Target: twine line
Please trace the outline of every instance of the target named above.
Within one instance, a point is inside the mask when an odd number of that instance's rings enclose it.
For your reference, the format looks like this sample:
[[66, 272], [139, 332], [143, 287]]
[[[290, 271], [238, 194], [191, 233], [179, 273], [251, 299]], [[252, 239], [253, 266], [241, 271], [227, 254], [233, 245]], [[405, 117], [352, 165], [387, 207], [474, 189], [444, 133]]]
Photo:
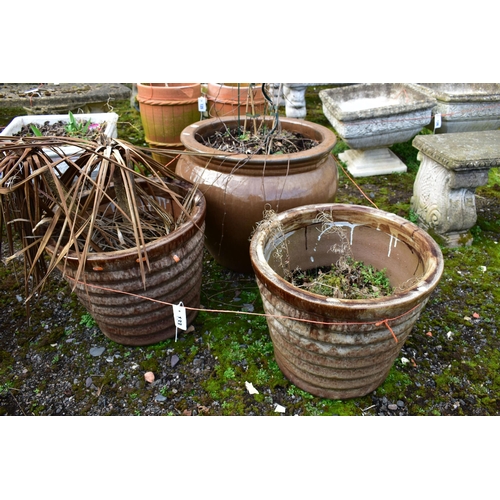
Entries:
[[[188, 306], [182, 306], [187, 310], [200, 312], [232, 314], [241, 315], [241, 314], [251, 316], [280, 319], [286, 319], [306, 323], [325, 326], [339, 326], [362, 325], [367, 325], [372, 324], [376, 326], [385, 325], [393, 337], [396, 343], [398, 343], [397, 337], [389, 324], [389, 321], [394, 321], [403, 317], [414, 311], [420, 305], [418, 304], [401, 315], [379, 321], [349, 322], [331, 322], [319, 321], [282, 315], [276, 315], [264, 313], [258, 313], [246, 311], [238, 311], [219, 309], [203, 308], [199, 308]], [[178, 305], [157, 299], [140, 295], [134, 293], [102, 286], [87, 283], [65, 275], [65, 279], [72, 281], [83, 286], [126, 295], [135, 297], [168, 306], [173, 307]]]

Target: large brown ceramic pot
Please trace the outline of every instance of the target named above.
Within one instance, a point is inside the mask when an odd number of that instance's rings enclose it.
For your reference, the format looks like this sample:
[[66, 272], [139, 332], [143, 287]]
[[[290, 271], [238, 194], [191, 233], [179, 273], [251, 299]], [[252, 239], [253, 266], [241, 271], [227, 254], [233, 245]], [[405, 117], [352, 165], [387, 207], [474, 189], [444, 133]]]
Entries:
[[[190, 219], [174, 231], [147, 244], [145, 248], [151, 266], [146, 271], [146, 288], [143, 284], [136, 248], [107, 252], [88, 253], [83, 279], [76, 285], [75, 292], [81, 302], [96, 321], [99, 328], [108, 338], [120, 344], [136, 346], [153, 344], [175, 336], [176, 330], [173, 308], [165, 303], [178, 305], [181, 301], [186, 308], [187, 323], [191, 324], [199, 309], [202, 274], [204, 223], [206, 204], [203, 195], [197, 190]], [[73, 287], [79, 263], [78, 256], [73, 252], [58, 266], [69, 285]], [[170, 189], [182, 199], [192, 190], [192, 186], [182, 180], [167, 181]], [[179, 207], [162, 192], [156, 200], [170, 210], [174, 219], [180, 215]], [[54, 248], [49, 246], [47, 250], [50, 254]]]
[[249, 240], [257, 222], [261, 220], [265, 209], [272, 209], [277, 212], [307, 204], [333, 202], [337, 188], [337, 163], [330, 153], [336, 142], [336, 135], [327, 128], [308, 121], [280, 117], [281, 128], [316, 140], [319, 144], [314, 148], [293, 154], [265, 155], [224, 154], [217, 150], [203, 145], [199, 139], [208, 136], [217, 130], [235, 127], [238, 122], [237, 117], [210, 119], [193, 124], [184, 129], [180, 137], [187, 150], [201, 155], [182, 155], [177, 164], [176, 173], [199, 187], [207, 202], [206, 231], [206, 246], [211, 254], [222, 266], [238, 272], [251, 273], [252, 269], [249, 254]]
[[[293, 384], [314, 395], [334, 399], [342, 399], [365, 396], [382, 384], [443, 272], [443, 258], [440, 248], [426, 232], [407, 220], [393, 214], [367, 207], [341, 204], [321, 204], [295, 208], [277, 215], [269, 224], [261, 225], [252, 237], [250, 255], [265, 309], [276, 360], [283, 373]], [[372, 265], [378, 270], [386, 268], [392, 286], [396, 290], [391, 296], [369, 299], [338, 299], [312, 293], [293, 285], [283, 278], [285, 268], [306, 270], [331, 264], [339, 258], [338, 250], [342, 242], [352, 250], [353, 258]], [[318, 215], [331, 214], [332, 226], [344, 229], [346, 239], [341, 240], [337, 232], [328, 231]]]

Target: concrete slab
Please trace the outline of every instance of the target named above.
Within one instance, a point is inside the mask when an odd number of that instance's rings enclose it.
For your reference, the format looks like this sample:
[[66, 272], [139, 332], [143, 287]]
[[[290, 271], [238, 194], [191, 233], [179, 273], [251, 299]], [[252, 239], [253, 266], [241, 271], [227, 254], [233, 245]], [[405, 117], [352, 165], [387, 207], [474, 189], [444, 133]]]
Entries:
[[19, 115], [52, 114], [66, 114], [70, 111], [84, 113], [95, 113], [110, 112], [114, 101], [130, 99], [131, 88], [123, 84], [117, 83], [61, 83], [57, 84], [51, 83], [36, 84], [32, 83], [0, 83], [0, 115], [13, 117]]
[[500, 165], [500, 130], [491, 130], [489, 131], [480, 131], [449, 134], [429, 135], [422, 135], [418, 136], [413, 140], [412, 145], [427, 156], [441, 163], [444, 167], [452, 170], [473, 169], [483, 167], [491, 168]]

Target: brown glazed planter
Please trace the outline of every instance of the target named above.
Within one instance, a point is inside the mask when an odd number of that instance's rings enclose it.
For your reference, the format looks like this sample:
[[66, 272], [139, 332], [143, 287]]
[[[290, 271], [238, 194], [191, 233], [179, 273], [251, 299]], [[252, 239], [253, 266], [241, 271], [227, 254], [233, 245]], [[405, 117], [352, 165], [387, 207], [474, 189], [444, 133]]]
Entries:
[[[145, 246], [150, 263], [150, 270], [146, 269], [146, 289], [144, 289], [137, 257], [136, 249], [88, 254], [84, 275], [81, 281], [88, 284], [78, 283], [75, 290], [79, 299], [96, 321], [102, 332], [110, 339], [121, 344], [134, 346], [149, 345], [174, 337], [176, 330], [171, 306], [139, 297], [146, 297], [159, 301], [177, 304], [182, 301], [185, 307], [199, 308], [202, 272], [204, 219], [206, 211], [206, 203], [199, 190], [195, 196], [195, 201], [190, 220], [171, 233]], [[59, 267], [71, 287], [73, 287], [78, 263], [76, 255], [72, 253]], [[170, 188], [182, 197], [192, 188], [186, 182], [174, 180], [168, 182]], [[174, 218], [180, 215], [177, 205], [165, 199], [163, 192], [157, 201], [170, 204]], [[197, 311], [185, 310], [188, 325], [194, 320]], [[124, 294], [119, 292], [126, 292], [133, 295]]]
[[[365, 396], [383, 383], [428, 299], [440, 280], [443, 270], [443, 258], [440, 248], [427, 233], [409, 221], [395, 215], [368, 207], [339, 204], [319, 204], [295, 208], [279, 214], [267, 227], [261, 226], [252, 237], [250, 255], [265, 309], [276, 360], [284, 375], [296, 386], [316, 396], [334, 399], [344, 399]], [[280, 241], [285, 241], [288, 248], [289, 270], [299, 266], [304, 270], [330, 264], [338, 258], [331, 247], [340, 243], [339, 236], [329, 233], [321, 233], [322, 225], [314, 220], [322, 212], [331, 213], [335, 224], [345, 227], [354, 258], [380, 269], [386, 268], [392, 286], [405, 289], [390, 296], [364, 300], [327, 298], [295, 287], [283, 278], [283, 269], [275, 250]]]
[[306, 204], [333, 202], [337, 188], [337, 163], [330, 153], [336, 142], [336, 135], [327, 128], [308, 121], [281, 117], [280, 121], [282, 128], [317, 140], [319, 145], [309, 150], [292, 154], [274, 155], [264, 155], [224, 154], [216, 149], [202, 145], [198, 138], [211, 135], [214, 131], [236, 126], [239, 119], [232, 117], [210, 119], [192, 124], [183, 131], [181, 139], [187, 150], [202, 155], [182, 155], [177, 164], [176, 173], [196, 185], [205, 196], [207, 203], [206, 232], [206, 247], [218, 263], [227, 268], [238, 272], [251, 273], [252, 268], [249, 256], [249, 241], [256, 223], [262, 219], [264, 210], [269, 207], [277, 212]]

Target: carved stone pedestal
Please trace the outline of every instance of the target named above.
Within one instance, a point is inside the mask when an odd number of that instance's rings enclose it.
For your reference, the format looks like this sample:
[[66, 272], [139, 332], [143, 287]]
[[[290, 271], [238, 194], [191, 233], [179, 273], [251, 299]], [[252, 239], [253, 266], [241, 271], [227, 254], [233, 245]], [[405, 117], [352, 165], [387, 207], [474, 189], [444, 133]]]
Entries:
[[471, 132], [436, 135], [419, 135], [413, 141], [413, 146], [419, 150], [418, 158], [421, 162], [415, 181], [411, 205], [412, 209], [418, 216], [418, 225], [428, 230], [432, 230], [443, 239], [445, 244], [450, 247], [472, 244], [473, 239], [469, 230], [476, 223], [477, 217], [475, 199], [475, 188], [487, 184], [489, 168], [500, 166], [500, 129], [492, 131]]
[[305, 119], [307, 115], [306, 101], [305, 96], [308, 87], [310, 86], [327, 85], [323, 83], [275, 83], [271, 85], [273, 96], [273, 101], [279, 106], [285, 106], [286, 116], [292, 118]]
[[360, 177], [398, 173], [403, 173], [407, 171], [406, 165], [388, 148], [378, 148], [365, 150], [357, 149], [351, 149], [339, 154], [339, 158], [348, 165], [349, 171], [353, 177]]
[[286, 109], [286, 115], [287, 117], [303, 119], [306, 118], [307, 112], [305, 98], [307, 87], [312, 84], [302, 83], [285, 83], [283, 89], [284, 98]]

